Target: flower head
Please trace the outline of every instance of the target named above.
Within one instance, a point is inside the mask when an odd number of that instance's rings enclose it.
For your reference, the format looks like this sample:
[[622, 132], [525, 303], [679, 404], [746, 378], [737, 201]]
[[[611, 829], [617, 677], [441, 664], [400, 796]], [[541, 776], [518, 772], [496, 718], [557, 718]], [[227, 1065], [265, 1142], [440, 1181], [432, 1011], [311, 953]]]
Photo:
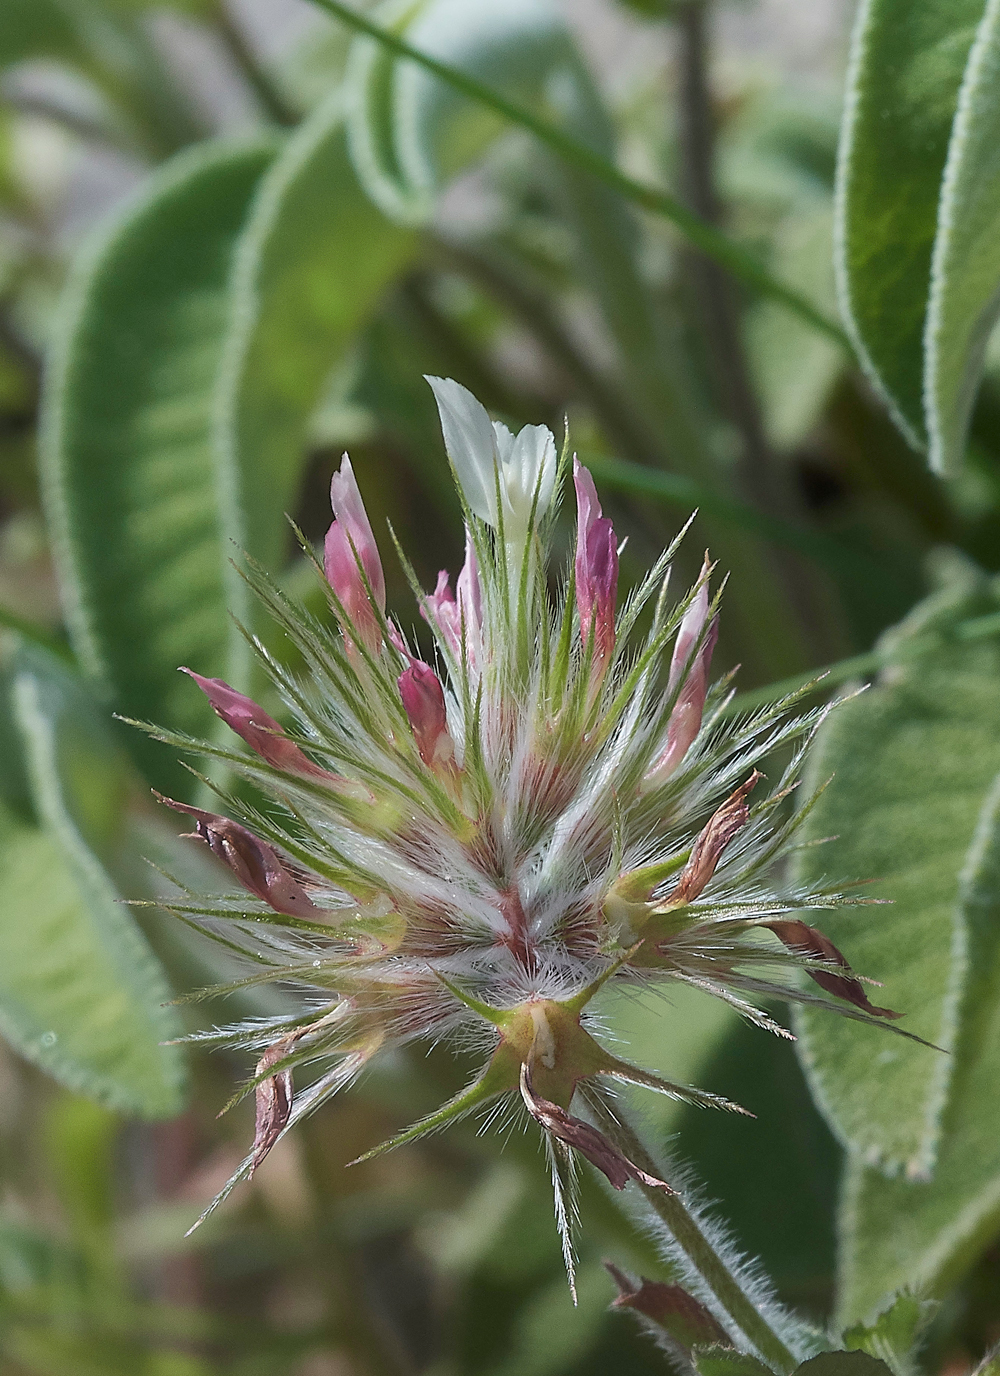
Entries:
[[501, 422], [491, 422], [486, 410], [468, 390], [452, 380], [428, 376], [438, 406], [445, 446], [467, 505], [473, 515], [497, 530], [502, 523], [507, 542], [522, 543], [534, 510], [537, 521], [548, 511], [554, 491], [557, 464], [554, 435], [544, 426], [525, 426], [516, 436]]
[[[681, 981], [729, 1003], [759, 1026], [787, 1035], [756, 1003], [774, 996], [815, 1003], [871, 1023], [894, 1015], [872, 1005], [834, 944], [807, 924], [803, 914], [849, 901], [836, 893], [787, 888], [779, 864], [796, 830], [786, 800], [822, 710], [790, 718], [788, 701], [743, 717], [728, 712], [727, 689], [707, 683], [719, 612], [708, 562], [688, 596], [671, 608], [666, 595], [673, 546], [618, 609], [616, 540], [586, 468], [575, 465], [578, 523], [574, 580], [552, 595], [546, 562], [556, 475], [554, 445], [545, 431], [504, 432], [458, 384], [434, 380], [448, 449], [466, 500], [467, 556], [454, 593], [444, 572], [432, 593], [413, 587], [436, 647], [436, 668], [385, 619], [381, 562], [348, 459], [332, 484], [336, 519], [325, 544], [332, 618], [326, 629], [295, 611], [254, 566], [247, 575], [306, 663], [301, 677], [259, 652], [296, 725], [288, 732], [226, 686], [199, 679], [217, 709], [256, 753], [228, 752], [231, 768], [274, 800], [266, 814], [227, 794], [234, 821], [179, 804], [238, 884], [209, 900], [182, 895], [171, 905], [252, 958], [254, 976], [300, 989], [299, 1012], [224, 1028], [221, 1038], [256, 1054], [257, 1135], [236, 1179], [245, 1178], [296, 1120], [350, 1081], [381, 1048], [449, 1038], [481, 1049], [481, 1070], [461, 1094], [385, 1146], [412, 1139], [505, 1096], [537, 1123], [549, 1146], [558, 1190], [575, 1155], [585, 1157], [617, 1187], [666, 1188], [605, 1138], [587, 1114], [615, 1084], [633, 1083], [687, 1102], [731, 1110], [738, 1106], [635, 1066], [604, 1044], [590, 1008], [607, 981], [667, 988]], [[755, 763], [779, 747], [792, 757], [769, 793]], [[293, 1068], [303, 1060], [326, 1063], [325, 1072], [297, 1091]], [[796, 970], [809, 974], [820, 990], [803, 988]], [[653, 613], [642, 637], [636, 628], [646, 607]]]

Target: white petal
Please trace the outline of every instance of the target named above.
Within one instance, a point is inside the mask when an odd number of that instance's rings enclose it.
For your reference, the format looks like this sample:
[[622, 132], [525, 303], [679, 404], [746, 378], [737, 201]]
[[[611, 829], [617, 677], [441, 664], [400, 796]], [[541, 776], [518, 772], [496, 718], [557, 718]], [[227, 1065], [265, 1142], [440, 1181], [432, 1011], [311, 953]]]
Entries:
[[503, 422], [494, 421], [492, 425], [494, 433], [497, 453], [501, 466], [505, 465], [508, 461], [515, 444], [515, 436]]
[[521, 526], [526, 527], [529, 520], [537, 486], [538, 494], [536, 517], [540, 518], [549, 506], [552, 496], [556, 472], [556, 452], [553, 434], [544, 426], [526, 426], [519, 432], [503, 469], [503, 489], [512, 517]]
[[485, 409], [468, 390], [453, 380], [427, 376], [426, 380], [433, 390], [438, 407], [446, 450], [451, 460], [468, 506], [475, 515], [495, 526], [497, 522], [495, 466], [497, 462], [496, 443], [493, 426]]

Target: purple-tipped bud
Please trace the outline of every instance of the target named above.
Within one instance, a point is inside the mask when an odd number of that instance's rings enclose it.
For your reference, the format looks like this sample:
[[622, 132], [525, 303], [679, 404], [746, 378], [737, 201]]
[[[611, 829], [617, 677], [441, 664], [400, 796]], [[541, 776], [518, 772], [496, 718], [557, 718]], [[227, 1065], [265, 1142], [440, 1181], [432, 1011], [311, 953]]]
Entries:
[[475, 670], [480, 666], [482, 657], [482, 599], [478, 564], [470, 535], [466, 530], [466, 548], [465, 561], [457, 580], [457, 595], [451, 591], [449, 573], [440, 570], [434, 592], [428, 595], [421, 610], [426, 620], [430, 612], [457, 661], [462, 661], [463, 625], [469, 669]]
[[615, 644], [615, 618], [618, 572], [617, 544], [611, 520], [603, 517], [592, 475], [574, 458], [574, 483], [576, 491], [578, 518], [575, 564], [576, 584], [576, 597], [583, 643], [587, 646], [592, 634], [594, 664], [604, 668], [610, 660]]
[[253, 700], [235, 690], [221, 679], [204, 677], [183, 666], [181, 671], [188, 674], [207, 696], [214, 711], [236, 733], [267, 763], [278, 769], [296, 773], [334, 777], [311, 761], [296, 744], [287, 737], [279, 724]]
[[[380, 622], [373, 609], [373, 602], [384, 614], [386, 598], [384, 576], [378, 550], [349, 459], [345, 453], [340, 470], [331, 480], [331, 503], [336, 518], [327, 532], [324, 551], [324, 566], [327, 579], [340, 601], [355, 633], [371, 651], [378, 651], [382, 638]], [[365, 579], [371, 591], [370, 598]]]
[[170, 808], [195, 818], [196, 835], [208, 845], [213, 854], [227, 866], [245, 888], [271, 906], [274, 911], [294, 917], [323, 919], [323, 911], [311, 902], [299, 880], [275, 849], [235, 821], [156, 794]]
[[668, 681], [668, 694], [673, 694], [678, 684], [682, 685], [668, 723], [666, 746], [646, 778], [653, 782], [663, 782], [680, 764], [700, 730], [708, 687], [709, 670], [718, 635], [718, 617], [713, 617], [706, 630], [709, 607], [707, 580], [709, 567], [706, 554], [702, 582], [682, 620], [675, 644]]
[[397, 680], [402, 700], [421, 758], [428, 767], [436, 771], [454, 768], [454, 743], [448, 730], [444, 695], [441, 683], [431, 667], [417, 659]]

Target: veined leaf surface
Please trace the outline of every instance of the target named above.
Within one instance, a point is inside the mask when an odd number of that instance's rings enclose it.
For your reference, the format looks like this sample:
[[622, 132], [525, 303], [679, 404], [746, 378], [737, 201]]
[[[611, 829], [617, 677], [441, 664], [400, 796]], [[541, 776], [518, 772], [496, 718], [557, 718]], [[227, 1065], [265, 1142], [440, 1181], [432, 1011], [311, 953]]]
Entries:
[[927, 320], [924, 391], [931, 464], [939, 471], [953, 471], [961, 460], [972, 409], [983, 370], [988, 341], [1000, 311], [1000, 2], [989, 0], [968, 61], [960, 96], [942, 187]]
[[[955, 1044], [958, 1008], [967, 971], [967, 932], [960, 900], [960, 879], [986, 795], [1000, 766], [1000, 648], [995, 641], [962, 641], [953, 634], [959, 618], [997, 607], [988, 580], [967, 572], [916, 609], [894, 634], [890, 666], [867, 692], [837, 707], [820, 732], [811, 763], [811, 784], [833, 780], [804, 825], [804, 840], [836, 839], [801, 851], [797, 873], [805, 882], [869, 880], [858, 895], [890, 900], [891, 906], [844, 910], [818, 921], [859, 973], [884, 982], [874, 1000], [906, 1015], [899, 1025], [950, 1052]], [[809, 1008], [798, 1019], [801, 1055], [816, 1098], [838, 1137], [860, 1157], [891, 1172], [926, 1173], [933, 1168], [954, 1058], [869, 1026]]]
[[904, 1285], [919, 1293], [940, 1294], [957, 1280], [995, 1235], [1000, 1216], [1000, 1101], [995, 1090], [1000, 1076], [1000, 775], [984, 800], [970, 853], [961, 877], [960, 903], [967, 930], [969, 976], [963, 996], [952, 1087], [933, 1176], [927, 1180], [887, 1179], [855, 1160], [848, 1171], [841, 1222], [840, 1308], [845, 1321], [858, 1320]]
[[916, 448], [923, 448], [926, 441], [923, 406], [924, 328], [940, 189], [959, 89], [985, 0], [863, 0], [856, 19], [838, 168], [836, 261], [842, 310], [866, 370], [884, 397], [901, 429]]
[[178, 1112], [183, 1103], [184, 1065], [178, 1048], [162, 1044], [180, 1031], [173, 1010], [165, 1007], [171, 993], [160, 966], [110, 878], [104, 860], [119, 838], [131, 778], [126, 760], [69, 672], [38, 651], [22, 651], [16, 670], [15, 699], [40, 826], [34, 826], [5, 809], [0, 814], [0, 867], [3, 889], [3, 961], [0, 970], [0, 1028], [18, 1049], [68, 1086], [121, 1110], [155, 1118]]
[[[234, 244], [258, 180], [275, 152], [272, 141], [213, 144], [181, 155], [159, 172], [80, 260], [67, 292], [45, 402], [43, 455], [48, 505], [73, 645], [86, 672], [115, 710], [199, 734], [209, 731], [213, 718], [207, 703], [175, 669], [187, 661], [206, 674], [226, 672], [224, 568], [233, 551], [225, 541], [211, 437], [212, 400], [228, 316], [227, 286]], [[189, 788], [189, 781], [166, 749], [137, 735], [133, 747], [151, 778], [167, 791]]]

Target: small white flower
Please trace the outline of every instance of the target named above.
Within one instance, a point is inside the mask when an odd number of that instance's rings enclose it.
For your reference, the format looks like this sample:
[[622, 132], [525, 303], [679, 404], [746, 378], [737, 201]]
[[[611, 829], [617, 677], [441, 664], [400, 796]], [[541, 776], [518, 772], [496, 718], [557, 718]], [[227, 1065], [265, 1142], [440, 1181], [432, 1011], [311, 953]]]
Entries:
[[546, 426], [528, 425], [514, 435], [504, 424], [491, 422], [484, 406], [465, 388], [453, 380], [427, 376], [438, 405], [445, 445], [470, 511], [496, 529], [499, 524], [497, 502], [498, 473], [505, 536], [508, 542], [522, 542], [528, 530], [537, 488], [536, 520], [541, 518], [551, 502], [556, 477], [557, 459], [554, 437]]

